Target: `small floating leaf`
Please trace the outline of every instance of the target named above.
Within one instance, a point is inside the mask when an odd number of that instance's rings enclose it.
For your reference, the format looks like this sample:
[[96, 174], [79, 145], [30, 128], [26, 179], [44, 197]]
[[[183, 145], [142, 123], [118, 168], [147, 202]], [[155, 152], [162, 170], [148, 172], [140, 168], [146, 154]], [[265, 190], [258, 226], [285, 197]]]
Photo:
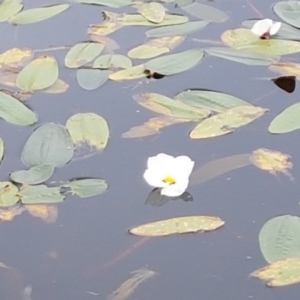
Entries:
[[138, 12], [147, 19], [151, 22], [156, 23], [160, 23], [164, 20], [165, 14], [165, 8], [162, 4], [154, 2], [149, 2], [151, 3], [142, 3], [142, 4], [138, 6]]
[[24, 204], [31, 204], [50, 203], [56, 203], [61, 202], [64, 200], [65, 196], [60, 193], [60, 187], [48, 187], [45, 185], [37, 185], [35, 186], [28, 186], [23, 189], [18, 193], [21, 198], [21, 202]]
[[276, 3], [273, 7], [275, 14], [285, 22], [295, 27], [300, 28], [300, 10], [299, 1], [289, 1], [285, 2], [280, 2]]
[[104, 149], [108, 143], [109, 133], [109, 128], [107, 123], [105, 119], [98, 115], [94, 113], [80, 113], [72, 116], [67, 120], [66, 127], [70, 134], [74, 144], [84, 143], [85, 142], [92, 146], [93, 146], [99, 149]]
[[65, 127], [59, 124], [49, 123], [37, 128], [32, 134], [26, 142], [23, 149], [21, 156], [23, 161], [26, 165], [31, 167], [38, 166], [45, 164], [51, 164], [57, 167], [62, 166], [69, 162], [72, 159], [74, 151], [73, 143], [69, 133], [68, 132]]
[[7, 207], [7, 206], [11, 206], [15, 204], [19, 201], [18, 190], [18, 189], [15, 185], [10, 182], [0, 182], [0, 206]]
[[79, 43], [73, 46], [68, 52], [65, 58], [65, 66], [69, 68], [77, 68], [86, 64], [90, 62], [94, 59], [101, 53], [104, 48], [104, 45], [99, 43], [91, 42], [88, 42], [84, 43]]
[[175, 99], [179, 100], [184, 103], [191, 106], [211, 110], [217, 112], [222, 112], [234, 107], [243, 106], [247, 105], [252, 106], [251, 104], [241, 99], [231, 95], [224, 93], [216, 91], [196, 89], [187, 90], [180, 93], [175, 96]]
[[268, 129], [270, 133], [276, 134], [280, 134], [290, 132], [296, 130], [300, 128], [300, 120], [299, 116], [300, 112], [300, 103], [295, 103], [287, 108], [274, 118], [270, 124]]
[[186, 71], [192, 68], [200, 62], [204, 55], [203, 49], [193, 49], [174, 54], [168, 55], [161, 57], [153, 59], [145, 63], [145, 69], [150, 71], [152, 73], [157, 73], [163, 75], [172, 75]]
[[57, 81], [59, 73], [58, 65], [56, 59], [51, 56], [40, 56], [31, 62], [21, 70], [17, 77], [16, 82], [17, 86], [21, 89], [28, 91], [35, 90], [42, 90], [47, 88], [53, 85]]
[[85, 179], [81, 179], [75, 180], [61, 186], [64, 188], [71, 189], [66, 193], [72, 193], [70, 194], [76, 195], [82, 198], [90, 197], [98, 195], [103, 193], [107, 190], [108, 186], [106, 182], [104, 180], [95, 178], [89, 178]]
[[186, 217], [181, 217], [164, 220], [146, 224], [130, 229], [129, 232], [135, 235], [144, 236], [164, 236], [172, 234], [185, 233], [193, 233], [198, 232], [211, 231], [219, 228], [224, 225], [225, 222], [218, 217], [210, 216], [184, 216]]
[[27, 170], [16, 171], [10, 174], [11, 179], [15, 182], [32, 185], [34, 184], [38, 184], [46, 181], [51, 177], [54, 171], [54, 166], [52, 165], [39, 165], [41, 166], [36, 166], [31, 168]]
[[1, 138], [0, 136], [0, 164], [2, 160], [4, 155], [4, 143], [2, 139]]
[[127, 57], [123, 55], [115, 54], [109, 54], [105, 55], [102, 55], [97, 58], [94, 62], [93, 64], [93, 68], [107, 69], [114, 68], [120, 68], [124, 69], [131, 68], [132, 66], [132, 61]]
[[78, 84], [84, 89], [87, 90], [94, 90], [100, 87], [108, 80], [109, 76], [112, 72], [108, 70], [104, 70], [86, 69], [78, 69], [76, 75]]
[[31, 125], [37, 122], [37, 117], [35, 113], [25, 106], [25, 105], [15, 98], [5, 93], [0, 91], [0, 117], [7, 121], [7, 122], [12, 123], [17, 125], [26, 126]]
[[61, 4], [59, 5], [55, 5], [46, 7], [29, 9], [30, 10], [25, 10], [13, 16], [8, 20], [9, 22], [17, 25], [26, 24], [30, 24], [42, 21], [50, 18], [55, 16], [60, 13], [68, 9], [70, 5], [66, 4]]
[[206, 119], [196, 126], [190, 133], [190, 137], [193, 139], [207, 138], [219, 136], [233, 132], [235, 129], [250, 123], [265, 114], [268, 110], [264, 108], [252, 106], [238, 106], [225, 111]]
[[117, 81], [126, 80], [130, 80], [134, 79], [143, 78], [147, 76], [147, 74], [145, 70], [145, 66], [144, 64], [140, 64], [140, 65], [133, 66], [133, 67], [118, 71], [110, 75], [109, 74], [109, 79]]
[[18, 13], [18, 12], [22, 10], [23, 6], [22, 1], [20, 0], [3, 0], [3, 1], [0, 5], [0, 22], [2, 22], [6, 21], [11, 17]]
[[257, 270], [251, 274], [252, 277], [256, 277], [262, 280], [267, 282], [266, 285], [270, 287], [275, 287], [284, 286], [292, 284], [299, 283], [300, 281], [300, 260], [299, 256], [294, 258], [289, 258], [282, 260], [277, 261], [260, 269]]

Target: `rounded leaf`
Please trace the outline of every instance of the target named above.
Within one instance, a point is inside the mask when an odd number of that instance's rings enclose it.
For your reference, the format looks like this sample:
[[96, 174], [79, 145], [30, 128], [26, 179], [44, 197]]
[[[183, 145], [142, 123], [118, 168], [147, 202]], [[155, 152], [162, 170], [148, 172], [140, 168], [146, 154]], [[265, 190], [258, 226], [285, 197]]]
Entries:
[[10, 182], [0, 182], [0, 206], [6, 207], [11, 206], [15, 204], [19, 201], [18, 190], [18, 189], [15, 185]]

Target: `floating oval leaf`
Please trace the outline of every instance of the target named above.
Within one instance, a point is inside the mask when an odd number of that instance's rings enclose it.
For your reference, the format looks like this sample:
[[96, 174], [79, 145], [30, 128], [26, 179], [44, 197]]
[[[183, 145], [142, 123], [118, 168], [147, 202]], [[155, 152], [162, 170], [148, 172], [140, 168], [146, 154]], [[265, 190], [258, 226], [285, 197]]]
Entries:
[[204, 53], [202, 49], [193, 49], [174, 54], [168, 55], [150, 60], [145, 65], [145, 69], [148, 70], [152, 73], [157, 73], [163, 75], [173, 75], [190, 69], [199, 63], [203, 57]]
[[0, 63], [1, 67], [5, 69], [16, 68], [22, 66], [26, 63], [32, 58], [34, 53], [31, 49], [27, 48], [12, 48], [0, 54]]
[[18, 189], [15, 185], [10, 182], [0, 182], [0, 206], [5, 206], [3, 207], [11, 206], [15, 204], [19, 201], [18, 190]]
[[259, 234], [259, 241], [260, 249], [264, 257], [268, 263], [272, 263], [283, 259], [295, 257], [300, 257], [300, 218], [296, 216], [287, 215], [283, 215], [271, 219], [266, 222], [263, 226]]
[[109, 79], [118, 81], [125, 80], [130, 80], [134, 79], [143, 78], [147, 76], [147, 74], [145, 70], [145, 66], [144, 64], [140, 64], [127, 69], [118, 71], [110, 75], [109, 74]]
[[60, 193], [60, 187], [48, 187], [45, 185], [39, 185], [35, 186], [28, 186], [21, 190], [20, 189], [19, 195], [21, 198], [21, 202], [24, 204], [31, 204], [50, 203], [56, 203], [61, 202], [64, 200], [65, 196]]
[[300, 128], [300, 120], [299, 116], [300, 112], [300, 103], [295, 103], [287, 108], [274, 118], [270, 124], [268, 129], [270, 133], [276, 134], [280, 134], [290, 132], [296, 130]]
[[138, 12], [147, 19], [151, 22], [156, 23], [160, 23], [164, 20], [165, 14], [165, 8], [162, 4], [154, 2], [149, 2], [151, 3], [142, 3], [142, 4], [138, 6]]
[[15, 182], [32, 185], [34, 184], [38, 184], [44, 182], [49, 179], [52, 175], [54, 171], [54, 166], [52, 165], [39, 165], [41, 166], [36, 166], [31, 168], [27, 170], [16, 171], [10, 174], [11, 179]]
[[106, 54], [108, 55], [104, 55], [100, 56], [94, 61], [93, 68], [107, 69], [112, 68], [120, 68], [124, 69], [131, 68], [132, 66], [132, 61], [127, 57], [123, 55], [115, 54]]
[[104, 180], [100, 179], [92, 178], [89, 178], [85, 179], [79, 179], [68, 183], [61, 186], [64, 188], [71, 189], [66, 193], [72, 193], [70, 194], [76, 195], [82, 198], [90, 197], [95, 196], [101, 194], [106, 191], [108, 187], [107, 183]]
[[0, 91], [0, 117], [7, 121], [7, 122], [23, 126], [31, 125], [37, 122], [37, 117], [35, 113], [33, 112], [17, 99], [7, 94]]
[[180, 93], [175, 96], [175, 99], [179, 100], [184, 103], [191, 106], [196, 107], [202, 108], [210, 110], [217, 112], [222, 112], [234, 107], [243, 106], [247, 105], [252, 106], [251, 104], [241, 99], [231, 95], [224, 93], [215, 91], [196, 89], [191, 90], [187, 90]]
[[287, 23], [295, 27], [300, 28], [300, 10], [299, 1], [287, 1], [283, 2], [279, 2], [274, 5], [273, 8], [274, 11], [278, 16], [280, 18]]
[[184, 216], [186, 217], [181, 217], [164, 220], [146, 224], [130, 229], [129, 232], [135, 235], [144, 236], [164, 236], [173, 234], [184, 233], [193, 233], [198, 232], [211, 231], [219, 228], [224, 225], [225, 222], [218, 217], [210, 216]]
[[93, 113], [80, 113], [72, 116], [67, 120], [66, 127], [68, 130], [75, 145], [76, 144], [85, 142], [99, 149], [104, 149], [108, 143], [109, 133], [109, 128], [107, 123], [105, 119], [98, 115]]
[[256, 277], [262, 280], [267, 282], [266, 285], [270, 287], [275, 287], [284, 286], [292, 284], [299, 283], [300, 281], [300, 257], [294, 258], [289, 258], [282, 260], [277, 261], [260, 269], [257, 270], [251, 274], [252, 277]]
[[76, 75], [78, 84], [84, 89], [87, 90], [92, 90], [96, 89], [100, 87], [108, 80], [109, 76], [112, 72], [107, 70], [84, 69], [83, 69], [78, 69]]
[[23, 6], [21, 2], [21, 0], [3, 0], [3, 1], [0, 5], [0, 22], [2, 22], [6, 21], [11, 17], [18, 13], [18, 12], [22, 10]]
[[205, 21], [193, 21], [183, 24], [170, 26], [166, 26], [153, 29], [146, 31], [146, 35], [149, 37], [156, 38], [173, 36], [184, 35], [195, 33], [195, 32], [204, 28], [209, 23]]
[[49, 123], [39, 127], [34, 131], [25, 144], [22, 153], [22, 161], [27, 165], [31, 167], [37, 166], [45, 164], [51, 164], [55, 166], [62, 166], [69, 162], [73, 158], [74, 149], [72, 140], [66, 128], [59, 124]]
[[27, 91], [36, 90], [42, 90], [47, 88], [53, 85], [57, 81], [59, 73], [58, 65], [56, 59], [51, 56], [40, 56], [31, 62], [21, 70], [16, 79], [16, 83], [19, 88]]
[[206, 119], [196, 126], [190, 133], [190, 138], [195, 139], [206, 138], [219, 136], [233, 132], [237, 128], [243, 126], [252, 122], [256, 119], [262, 116], [262, 115], [269, 110], [260, 107], [250, 106], [237, 106]]
[[86, 64], [94, 59], [101, 53], [104, 48], [103, 44], [91, 42], [86, 42], [88, 43], [79, 43], [73, 46], [68, 52], [65, 58], [65, 66], [69, 68], [77, 68]]
[[69, 8], [69, 4], [59, 4], [61, 5], [57, 5], [39, 8], [35, 8], [27, 10], [25, 10], [11, 17], [8, 21], [11, 23], [19, 25], [22, 24], [30, 24], [42, 21], [50, 18], [53, 17]]

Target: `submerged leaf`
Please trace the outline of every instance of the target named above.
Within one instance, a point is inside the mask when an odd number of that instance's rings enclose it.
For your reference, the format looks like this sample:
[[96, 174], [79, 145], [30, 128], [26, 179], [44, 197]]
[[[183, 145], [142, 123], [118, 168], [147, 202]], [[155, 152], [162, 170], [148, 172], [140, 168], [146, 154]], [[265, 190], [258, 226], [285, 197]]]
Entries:
[[39, 166], [44, 164], [48, 164], [56, 166], [56, 167], [65, 165], [67, 163], [73, 158], [74, 148], [72, 140], [68, 132], [65, 127], [59, 124], [49, 123], [37, 128], [32, 134], [26, 142], [23, 149], [21, 156], [23, 161], [26, 165], [30, 167]]
[[0, 164], [2, 160], [4, 155], [4, 143], [2, 139], [1, 138], [0, 136]]
[[104, 70], [86, 69], [78, 69], [76, 75], [77, 81], [80, 86], [81, 87], [86, 90], [94, 90], [100, 87], [108, 80], [109, 76], [112, 72], [108, 70]]
[[[19, 205], [14, 205], [14, 206], [6, 208], [7, 209], [0, 209], [0, 221], [11, 221], [18, 215], [22, 214], [25, 209], [25, 208]], [[1, 262], [0, 263], [0, 267], [4, 267]]]
[[23, 6], [22, 1], [20, 0], [3, 0], [1, 4], [0, 5], [0, 22], [2, 22], [6, 21], [11, 17], [18, 13], [18, 12], [22, 10]]
[[18, 190], [17, 185], [16, 187], [13, 183], [4, 181], [5, 182], [0, 182], [0, 206], [7, 207], [7, 206], [11, 206], [15, 204], [19, 201]]
[[172, 234], [185, 233], [193, 233], [198, 232], [211, 231], [219, 228], [224, 225], [225, 222], [218, 217], [210, 216], [187, 216], [183, 217], [173, 218], [170, 219], [159, 221], [138, 226], [129, 230], [129, 232], [135, 235], [144, 236], [164, 236]]
[[32, 216], [40, 218], [47, 223], [51, 224], [56, 222], [58, 215], [58, 213], [57, 206], [52, 205], [36, 204], [31, 204], [29, 205], [23, 205], [26, 209]]

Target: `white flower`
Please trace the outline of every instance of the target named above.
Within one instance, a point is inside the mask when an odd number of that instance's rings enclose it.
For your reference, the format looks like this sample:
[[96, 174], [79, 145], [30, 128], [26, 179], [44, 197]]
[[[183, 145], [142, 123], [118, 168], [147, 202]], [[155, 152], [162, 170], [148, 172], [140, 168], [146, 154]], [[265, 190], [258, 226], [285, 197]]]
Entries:
[[187, 156], [181, 156], [175, 157], [162, 153], [158, 154], [158, 155], [148, 158], [147, 169], [144, 173], [144, 178], [148, 184], [154, 187], [161, 188], [161, 194], [167, 196], [174, 197], [179, 196], [183, 194], [187, 188], [189, 183], [189, 177], [192, 171], [194, 166], [194, 162]]
[[274, 22], [270, 19], [263, 19], [258, 21], [257, 21], [253, 26], [251, 30], [254, 34], [258, 35], [259, 37], [263, 39], [267, 39], [271, 37], [270, 36], [274, 35], [280, 30], [281, 26], [281, 22]]

